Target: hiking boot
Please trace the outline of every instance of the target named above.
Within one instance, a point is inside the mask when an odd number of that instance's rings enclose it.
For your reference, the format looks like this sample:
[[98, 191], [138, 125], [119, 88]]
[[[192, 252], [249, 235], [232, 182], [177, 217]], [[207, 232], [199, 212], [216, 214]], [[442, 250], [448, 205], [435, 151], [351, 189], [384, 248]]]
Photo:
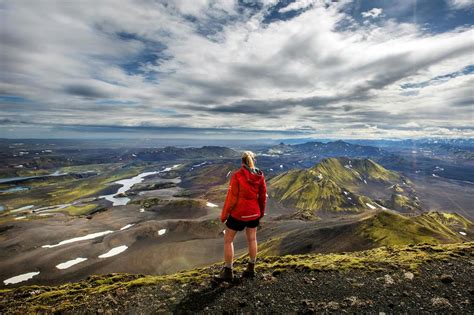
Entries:
[[242, 275], [245, 277], [251, 278], [255, 277], [255, 263], [249, 262], [248, 262], [246, 270], [245, 269]]
[[229, 281], [228, 282], [232, 281], [234, 277], [233, 273], [233, 269], [228, 267], [223, 267], [223, 268], [220, 273], [220, 278], [225, 281]]

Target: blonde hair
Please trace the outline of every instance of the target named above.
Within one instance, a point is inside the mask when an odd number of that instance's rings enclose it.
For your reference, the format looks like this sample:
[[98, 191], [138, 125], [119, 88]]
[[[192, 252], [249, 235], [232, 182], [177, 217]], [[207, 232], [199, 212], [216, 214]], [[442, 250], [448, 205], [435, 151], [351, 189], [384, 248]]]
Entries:
[[242, 163], [246, 164], [249, 168], [255, 168], [255, 164], [254, 160], [255, 158], [255, 154], [251, 151], [244, 151], [242, 155]]

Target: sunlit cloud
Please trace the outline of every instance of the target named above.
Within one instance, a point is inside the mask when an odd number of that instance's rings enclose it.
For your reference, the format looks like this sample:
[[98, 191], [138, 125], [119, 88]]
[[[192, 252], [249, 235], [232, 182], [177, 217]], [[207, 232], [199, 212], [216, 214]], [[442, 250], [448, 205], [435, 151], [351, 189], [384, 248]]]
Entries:
[[231, 136], [250, 134], [279, 137], [283, 134], [341, 138], [414, 137], [434, 136], [472, 137], [473, 100], [473, 75], [474, 27], [465, 21], [471, 12], [466, 1], [448, 1], [445, 10], [463, 14], [459, 22], [441, 30], [416, 21], [436, 20], [437, 16], [417, 16], [409, 21], [403, 16], [416, 13], [376, 5], [368, 8], [357, 7], [353, 1], [295, 1], [290, 3], [275, 1], [82, 1], [73, 2], [56, 1], [36, 2], [4, 1], [0, 8], [3, 27], [0, 31], [2, 74], [0, 78], [0, 131], [7, 136], [30, 133], [37, 128], [49, 128], [50, 132], [108, 132], [151, 132], [155, 130], [171, 130], [182, 137], [200, 131], [209, 138], [223, 130], [232, 130]]

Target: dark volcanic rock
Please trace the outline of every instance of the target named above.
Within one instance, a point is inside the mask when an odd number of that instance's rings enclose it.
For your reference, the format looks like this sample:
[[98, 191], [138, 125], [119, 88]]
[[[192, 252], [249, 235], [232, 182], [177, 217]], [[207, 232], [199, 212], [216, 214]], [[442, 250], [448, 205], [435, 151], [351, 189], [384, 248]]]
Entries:
[[441, 283], [442, 282], [448, 284], [454, 282], [454, 279], [452, 275], [446, 274], [444, 274], [440, 276]]

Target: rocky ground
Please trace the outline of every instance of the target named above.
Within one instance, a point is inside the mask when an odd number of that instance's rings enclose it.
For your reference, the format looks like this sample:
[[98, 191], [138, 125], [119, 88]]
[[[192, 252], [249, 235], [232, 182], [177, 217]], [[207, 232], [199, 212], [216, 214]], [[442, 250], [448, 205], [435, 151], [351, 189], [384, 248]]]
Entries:
[[[361, 252], [322, 255], [318, 254], [260, 258], [258, 273], [255, 279], [239, 279], [231, 283], [213, 280], [213, 275], [218, 273], [220, 266], [213, 266], [168, 276], [151, 276], [116, 274], [89, 277], [86, 281], [54, 287], [32, 286], [0, 291], [1, 297], [0, 313], [59, 312], [68, 314], [123, 313], [136, 314], [163, 313], [319, 313], [323, 312], [350, 313], [441, 313], [474, 314], [474, 242], [449, 245], [413, 245], [401, 247], [380, 248]], [[240, 275], [244, 266], [244, 260], [236, 262], [236, 272]]]

